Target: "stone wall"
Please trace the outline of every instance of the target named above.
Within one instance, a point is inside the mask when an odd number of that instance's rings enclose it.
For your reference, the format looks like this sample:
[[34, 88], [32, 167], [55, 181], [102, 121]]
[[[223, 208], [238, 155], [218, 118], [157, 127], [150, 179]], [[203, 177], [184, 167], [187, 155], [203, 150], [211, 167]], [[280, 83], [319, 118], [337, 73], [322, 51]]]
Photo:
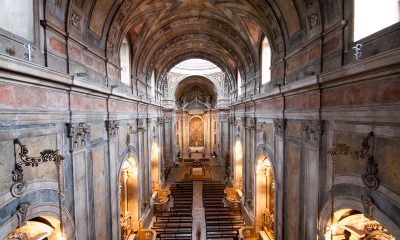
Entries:
[[[85, 81], [74, 81], [67, 75], [48, 69], [43, 76], [43, 68], [33, 64], [1, 56], [2, 70], [0, 77], [0, 101], [1, 113], [0, 140], [1, 164], [0, 207], [1, 214], [0, 225], [0, 236], [4, 237], [16, 225], [8, 224], [14, 216], [19, 203], [28, 202], [33, 206], [37, 204], [46, 204], [50, 206], [57, 204], [57, 175], [54, 163], [48, 162], [35, 167], [24, 166], [24, 179], [28, 183], [25, 192], [19, 197], [12, 196], [9, 189], [13, 184], [12, 175], [15, 161], [20, 161], [18, 145], [14, 145], [14, 139], [18, 139], [27, 147], [29, 156], [39, 156], [41, 151], [48, 149], [57, 149], [65, 158], [62, 169], [63, 177], [62, 188], [64, 196], [63, 200], [64, 214], [71, 221], [75, 222], [75, 228], [69, 229], [70, 238], [85, 239], [117, 239], [119, 234], [119, 217], [118, 213], [119, 191], [118, 181], [120, 168], [123, 160], [127, 157], [128, 150], [134, 153], [142, 170], [138, 175], [142, 179], [139, 198], [146, 203], [140, 210], [140, 216], [144, 221], [150, 213], [152, 184], [150, 171], [149, 148], [155, 136], [159, 141], [164, 136], [158, 121], [161, 112], [160, 106], [121, 97], [113, 93], [111, 89], [106, 87], [95, 89], [89, 88]], [[15, 66], [23, 66], [18, 73], [12, 72]], [[57, 210], [53, 214], [57, 217]]]
[[[314, 65], [309, 60], [311, 54], [305, 55], [300, 52], [290, 56], [286, 70], [288, 83], [265, 93], [242, 99], [233, 104], [230, 114], [236, 118], [254, 119], [256, 127], [266, 122], [264, 130], [264, 142], [260, 135], [257, 141], [241, 138], [246, 145], [246, 151], [254, 151], [259, 144], [265, 144], [273, 150], [271, 156], [276, 162], [274, 166], [277, 177], [275, 223], [283, 223], [275, 225], [275, 239], [323, 239], [324, 225], [329, 218], [331, 196], [332, 160], [328, 153], [335, 143], [347, 144], [351, 149], [360, 151], [362, 141], [372, 131], [374, 136], [370, 143], [370, 150], [377, 165], [379, 185], [376, 189], [368, 186], [362, 179], [367, 173], [368, 160], [364, 159], [355, 159], [350, 156], [340, 156], [335, 163], [335, 209], [352, 208], [365, 213], [364, 208], [356, 208], [356, 204], [362, 207], [361, 196], [369, 196], [378, 211], [375, 216], [394, 236], [398, 236], [400, 227], [400, 205], [398, 164], [399, 134], [400, 83], [398, 74], [400, 58], [398, 49], [384, 52], [373, 56], [369, 55], [359, 62], [352, 61], [342, 62], [335, 60], [341, 56], [347, 58], [340, 41], [340, 37], [328, 37], [324, 38], [323, 55], [316, 58], [323, 66], [322, 73], [295, 79]], [[254, 174], [250, 171], [243, 171], [245, 182], [242, 186], [244, 193], [251, 192], [256, 199], [255, 187], [247, 183], [254, 181]], [[254, 210], [247, 198], [243, 199], [244, 214], [250, 223], [255, 220], [252, 215]], [[254, 154], [248, 152], [244, 159], [246, 168], [253, 166], [256, 159]], [[279, 123], [281, 118], [283, 124], [268, 125], [268, 121]], [[386, 35], [379, 38], [387, 38], [392, 43], [395, 39]], [[246, 136], [253, 134], [246, 129]]]

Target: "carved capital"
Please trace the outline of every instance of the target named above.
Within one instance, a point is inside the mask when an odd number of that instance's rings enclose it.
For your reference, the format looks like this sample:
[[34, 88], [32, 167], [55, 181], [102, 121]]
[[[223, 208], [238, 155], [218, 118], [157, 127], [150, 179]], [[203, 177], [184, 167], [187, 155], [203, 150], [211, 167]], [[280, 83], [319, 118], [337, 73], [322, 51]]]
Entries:
[[318, 145], [321, 143], [321, 137], [323, 133], [324, 121], [316, 120], [303, 120], [301, 124], [302, 133], [302, 137], [304, 141], [311, 144]]
[[137, 133], [136, 127], [134, 123], [127, 123], [128, 129], [128, 133], [133, 135]]
[[119, 126], [119, 121], [113, 120], [107, 120], [106, 123], [106, 128], [108, 132], [108, 135], [110, 139], [115, 137], [117, 134], [117, 133]]
[[256, 118], [252, 117], [247, 117], [246, 120], [246, 129], [251, 131], [255, 131], [256, 129]]
[[90, 137], [91, 126], [89, 123], [81, 122], [79, 123], [67, 123], [67, 127], [68, 135], [71, 139], [71, 149], [73, 149], [73, 150], [85, 147], [88, 141], [89, 135]]
[[139, 132], [143, 132], [147, 130], [148, 123], [148, 119], [146, 118], [140, 118], [142, 119], [138, 119], [137, 126], [137, 131]]
[[275, 136], [278, 136], [283, 137], [286, 123], [286, 119], [273, 119], [274, 130]]
[[235, 120], [233, 116], [229, 116], [228, 118], [228, 122], [231, 124], [234, 124], [235, 122]]

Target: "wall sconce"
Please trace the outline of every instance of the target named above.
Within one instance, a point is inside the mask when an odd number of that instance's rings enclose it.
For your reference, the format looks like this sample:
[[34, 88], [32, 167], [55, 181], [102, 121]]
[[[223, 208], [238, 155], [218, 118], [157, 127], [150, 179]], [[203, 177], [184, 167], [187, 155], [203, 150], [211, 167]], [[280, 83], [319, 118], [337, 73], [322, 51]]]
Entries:
[[[25, 144], [24, 146], [19, 139], [14, 139], [15, 168], [12, 172], [12, 179], [14, 183], [10, 189], [12, 196], [17, 197], [21, 196], [27, 188], [27, 181], [23, 179], [23, 166], [38, 167], [40, 164], [48, 162], [54, 162], [56, 166], [57, 173], [58, 193], [58, 203], [59, 213], [60, 227], [60, 231], [61, 232], [57, 233], [58, 239], [66, 239], [64, 232], [63, 226], [62, 213], [62, 204], [61, 181], [61, 167], [64, 156], [60, 155], [58, 150], [46, 149], [40, 152], [40, 157], [32, 157], [28, 156], [28, 150]], [[20, 148], [20, 153], [18, 154], [19, 158], [17, 158], [17, 144]]]

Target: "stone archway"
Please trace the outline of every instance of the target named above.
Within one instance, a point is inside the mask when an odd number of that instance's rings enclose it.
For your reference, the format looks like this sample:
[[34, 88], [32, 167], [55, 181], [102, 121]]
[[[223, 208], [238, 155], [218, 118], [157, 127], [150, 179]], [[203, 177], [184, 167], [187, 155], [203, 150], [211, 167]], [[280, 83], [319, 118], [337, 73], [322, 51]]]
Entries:
[[139, 203], [139, 176], [137, 156], [131, 152], [129, 152], [123, 161], [120, 167], [119, 176], [119, 199], [120, 233], [121, 239], [127, 239], [134, 232], [138, 230], [140, 225], [139, 222], [140, 217], [139, 212], [140, 212]]
[[255, 167], [255, 227], [257, 232], [264, 230], [270, 239], [274, 239], [275, 213], [276, 194], [275, 185], [275, 176], [273, 164], [270, 156], [267, 152], [264, 145], [263, 147], [262, 145], [258, 147], [256, 162]]
[[158, 141], [156, 137], [153, 138], [151, 149], [151, 168], [152, 180], [153, 192], [158, 190], [159, 189], [160, 189], [160, 164], [160, 147]]
[[[376, 206], [368, 196], [362, 196], [359, 200], [353, 197], [347, 196], [337, 196], [333, 199], [334, 203], [334, 216], [333, 223], [331, 223], [331, 200], [326, 202], [321, 211], [319, 218], [319, 224], [318, 228], [319, 238], [317, 239], [326, 240], [330, 239], [330, 235], [330, 231], [339, 231], [338, 226], [340, 223], [340, 221], [344, 219], [344, 214], [352, 211], [365, 217], [377, 222], [391, 234], [396, 239], [400, 238], [400, 230], [399, 226], [394, 223], [389, 217]], [[343, 229], [340, 230], [344, 231]]]
[[243, 150], [239, 132], [239, 129], [238, 132], [235, 143], [234, 150], [234, 172], [235, 182], [234, 187], [240, 189], [242, 189], [243, 161]]
[[39, 203], [31, 205], [28, 203], [21, 203], [17, 209], [16, 213], [9, 219], [4, 223], [0, 229], [0, 239], [7, 238], [10, 234], [19, 232], [15, 230], [23, 228], [28, 221], [34, 221], [43, 223], [49, 227], [49, 235], [47, 236], [49, 240], [68, 239], [75, 239], [75, 229], [73, 220], [67, 209], [66, 210], [63, 206], [61, 210], [63, 222], [63, 235], [60, 230], [59, 212], [59, 208], [57, 204], [53, 203]]

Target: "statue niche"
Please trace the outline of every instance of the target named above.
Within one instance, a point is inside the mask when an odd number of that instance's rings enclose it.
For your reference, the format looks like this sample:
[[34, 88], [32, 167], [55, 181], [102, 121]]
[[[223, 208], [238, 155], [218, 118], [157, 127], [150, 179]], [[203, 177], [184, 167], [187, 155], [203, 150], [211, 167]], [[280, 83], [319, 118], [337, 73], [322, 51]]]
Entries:
[[193, 117], [190, 121], [190, 130], [189, 145], [192, 147], [204, 147], [204, 125], [203, 120], [199, 117]]

